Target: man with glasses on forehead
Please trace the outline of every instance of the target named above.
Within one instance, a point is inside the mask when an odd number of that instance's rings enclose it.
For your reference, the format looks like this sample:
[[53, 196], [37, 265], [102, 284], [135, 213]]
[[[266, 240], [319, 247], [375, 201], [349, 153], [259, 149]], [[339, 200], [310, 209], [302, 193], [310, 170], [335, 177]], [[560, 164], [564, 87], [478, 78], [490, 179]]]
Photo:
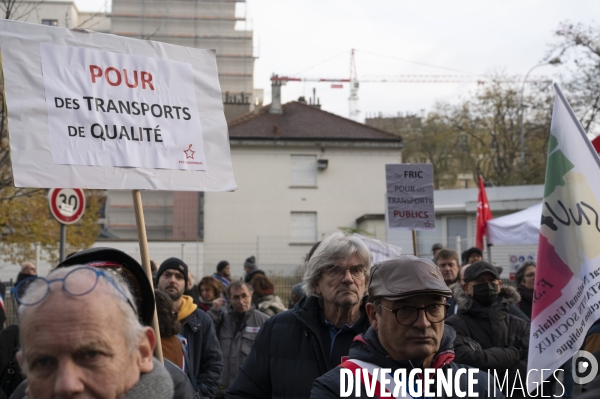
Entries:
[[138, 318], [135, 300], [128, 288], [118, 276], [108, 271], [86, 266], [72, 266], [54, 269], [46, 278], [36, 277], [22, 282], [12, 293], [20, 305], [19, 314], [22, 347], [16, 356], [28, 382], [28, 398], [33, 399], [87, 397], [139, 399], [148, 397], [170, 399], [174, 396], [174, 385], [169, 373], [153, 356], [156, 339], [152, 329], [141, 324]]
[[[453, 343], [455, 336], [454, 329], [443, 326], [448, 307], [445, 300], [452, 294], [437, 266], [430, 259], [423, 259], [412, 256], [402, 256], [397, 258], [379, 263], [373, 266], [368, 289], [368, 301], [366, 308], [371, 326], [365, 334], [356, 337], [350, 349], [349, 359], [333, 370], [316, 380], [313, 386], [311, 398], [339, 398], [341, 393], [341, 375], [343, 370], [351, 370], [353, 377], [360, 368], [361, 375], [368, 371], [370, 383], [382, 384], [389, 393], [394, 393], [393, 374], [398, 370], [405, 370], [407, 377], [412, 369], [441, 369], [445, 374], [452, 370], [453, 377], [457, 370], [465, 367], [454, 363]], [[486, 373], [479, 372], [474, 374], [477, 383], [469, 387], [467, 373], [461, 375], [457, 386], [452, 378], [452, 389], [455, 394], [444, 398], [464, 397], [471, 388], [477, 393], [479, 398], [504, 398], [503, 394], [494, 397], [488, 390], [488, 378]], [[392, 370], [387, 383], [373, 373], [374, 369], [387, 369]], [[369, 397], [363, 385], [358, 397], [365, 398]], [[381, 391], [379, 387], [374, 393], [379, 397]], [[349, 395], [355, 398], [356, 390]], [[431, 391], [436, 392], [435, 385]]]
[[307, 263], [303, 289], [307, 296], [301, 299], [293, 309], [278, 314], [267, 320], [258, 333], [255, 343], [228, 392], [230, 398], [308, 398], [313, 380], [340, 364], [346, 357], [354, 337], [367, 329], [369, 324], [364, 307], [364, 296], [369, 279], [370, 261], [369, 250], [360, 239], [335, 232], [323, 240], [318, 246]]

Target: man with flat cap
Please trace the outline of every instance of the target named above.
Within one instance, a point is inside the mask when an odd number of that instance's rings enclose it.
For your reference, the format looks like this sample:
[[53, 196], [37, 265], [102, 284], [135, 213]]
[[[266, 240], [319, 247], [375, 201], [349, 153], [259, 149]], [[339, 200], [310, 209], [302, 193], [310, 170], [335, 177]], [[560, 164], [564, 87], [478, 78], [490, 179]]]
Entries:
[[[520, 296], [514, 287], [503, 287], [497, 268], [483, 260], [472, 264], [466, 269], [462, 286], [457, 284], [453, 288], [454, 297], [458, 305], [458, 313], [447, 318], [446, 324], [453, 327], [457, 333], [455, 344], [456, 360], [461, 363], [497, 374], [502, 381], [508, 372], [508, 387], [512, 388], [514, 381], [517, 388], [522, 385], [516, 380], [518, 372], [523, 382], [527, 374], [527, 360], [530, 328], [528, 322], [511, 314], [508, 309], [510, 305], [519, 302]], [[515, 398], [525, 396], [525, 391], [516, 390], [509, 395]], [[505, 389], [504, 394], [509, 396]]]
[[[455, 336], [454, 328], [443, 326], [447, 310], [446, 298], [451, 297], [451, 291], [446, 285], [438, 267], [431, 260], [408, 256], [402, 256], [373, 265], [368, 291], [368, 301], [366, 308], [371, 326], [364, 335], [356, 336], [350, 350], [348, 360], [319, 378], [313, 384], [311, 398], [337, 398], [341, 396], [341, 374], [347, 375], [349, 369], [355, 377], [359, 371], [370, 384], [376, 383], [375, 396], [367, 394], [365, 379], [361, 380], [362, 388], [357, 396], [356, 385], [350, 397], [380, 397], [381, 386], [391, 395], [396, 387], [392, 376], [402, 370], [407, 377], [413, 369], [427, 369], [442, 370], [443, 374], [455, 376], [457, 371], [468, 367], [454, 363], [453, 343]], [[504, 398], [499, 389], [488, 391], [488, 373], [473, 371], [470, 382], [466, 372], [456, 379], [448, 394], [444, 391], [442, 397], [447, 398], [464, 397], [470, 388], [481, 398]], [[383, 377], [374, 370], [392, 370]], [[438, 392], [434, 384], [431, 392]]]

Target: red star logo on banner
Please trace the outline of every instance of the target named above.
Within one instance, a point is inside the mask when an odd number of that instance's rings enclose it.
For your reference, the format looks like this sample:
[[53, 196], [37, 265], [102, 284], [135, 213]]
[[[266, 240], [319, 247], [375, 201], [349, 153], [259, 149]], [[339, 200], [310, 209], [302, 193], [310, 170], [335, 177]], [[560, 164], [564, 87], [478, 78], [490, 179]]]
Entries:
[[194, 155], [195, 151], [192, 150], [192, 144], [190, 144], [188, 148], [188, 149], [183, 151], [185, 154], [186, 155], [186, 159], [194, 159]]

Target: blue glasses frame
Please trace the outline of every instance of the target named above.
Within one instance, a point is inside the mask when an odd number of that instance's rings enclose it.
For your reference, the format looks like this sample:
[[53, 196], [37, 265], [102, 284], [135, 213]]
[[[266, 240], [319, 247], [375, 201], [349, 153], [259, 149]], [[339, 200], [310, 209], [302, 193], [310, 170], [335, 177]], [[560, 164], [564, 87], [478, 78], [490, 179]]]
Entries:
[[[83, 266], [72, 270], [63, 277], [49, 280], [43, 277], [33, 276], [22, 281], [14, 287], [11, 290], [12, 297], [21, 305], [28, 306], [33, 306], [45, 300], [50, 292], [50, 284], [56, 282], [62, 282], [62, 290], [71, 296], [77, 297], [86, 295], [93, 291], [96, 287], [100, 276], [104, 277], [123, 297], [128, 303], [136, 315], [138, 314], [136, 308], [128, 297], [116, 283], [110, 275], [104, 271], [93, 267]], [[94, 283], [91, 288], [83, 292], [74, 293], [68, 290], [65, 281], [73, 274], [81, 270], [88, 270], [94, 272], [96, 276]], [[21, 296], [24, 294], [28, 287], [36, 281], [43, 281], [46, 285], [46, 291], [42, 297], [32, 302], [23, 302]]]

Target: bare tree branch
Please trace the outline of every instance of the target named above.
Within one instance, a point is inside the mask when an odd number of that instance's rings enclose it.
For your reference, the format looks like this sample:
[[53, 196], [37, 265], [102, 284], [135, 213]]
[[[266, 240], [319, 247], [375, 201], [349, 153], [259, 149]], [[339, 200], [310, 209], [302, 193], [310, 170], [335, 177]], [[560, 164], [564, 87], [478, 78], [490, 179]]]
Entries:
[[[105, 14], [105, 12], [101, 10], [106, 10], [107, 4], [108, 4], [108, 0], [106, 0], [100, 9], [78, 25], [73, 29], [76, 29], [81, 28], [88, 22], [100, 15]], [[95, 24], [90, 26], [90, 27], [95, 25]], [[100, 22], [96, 22], [96, 24], [98, 23]], [[106, 18], [106, 16], [103, 17]]]
[[151, 34], [147, 36], [142, 36], [141, 39], [144, 40], [149, 40], [159, 32], [163, 25], [162, 21], [161, 23], [155, 31]]

